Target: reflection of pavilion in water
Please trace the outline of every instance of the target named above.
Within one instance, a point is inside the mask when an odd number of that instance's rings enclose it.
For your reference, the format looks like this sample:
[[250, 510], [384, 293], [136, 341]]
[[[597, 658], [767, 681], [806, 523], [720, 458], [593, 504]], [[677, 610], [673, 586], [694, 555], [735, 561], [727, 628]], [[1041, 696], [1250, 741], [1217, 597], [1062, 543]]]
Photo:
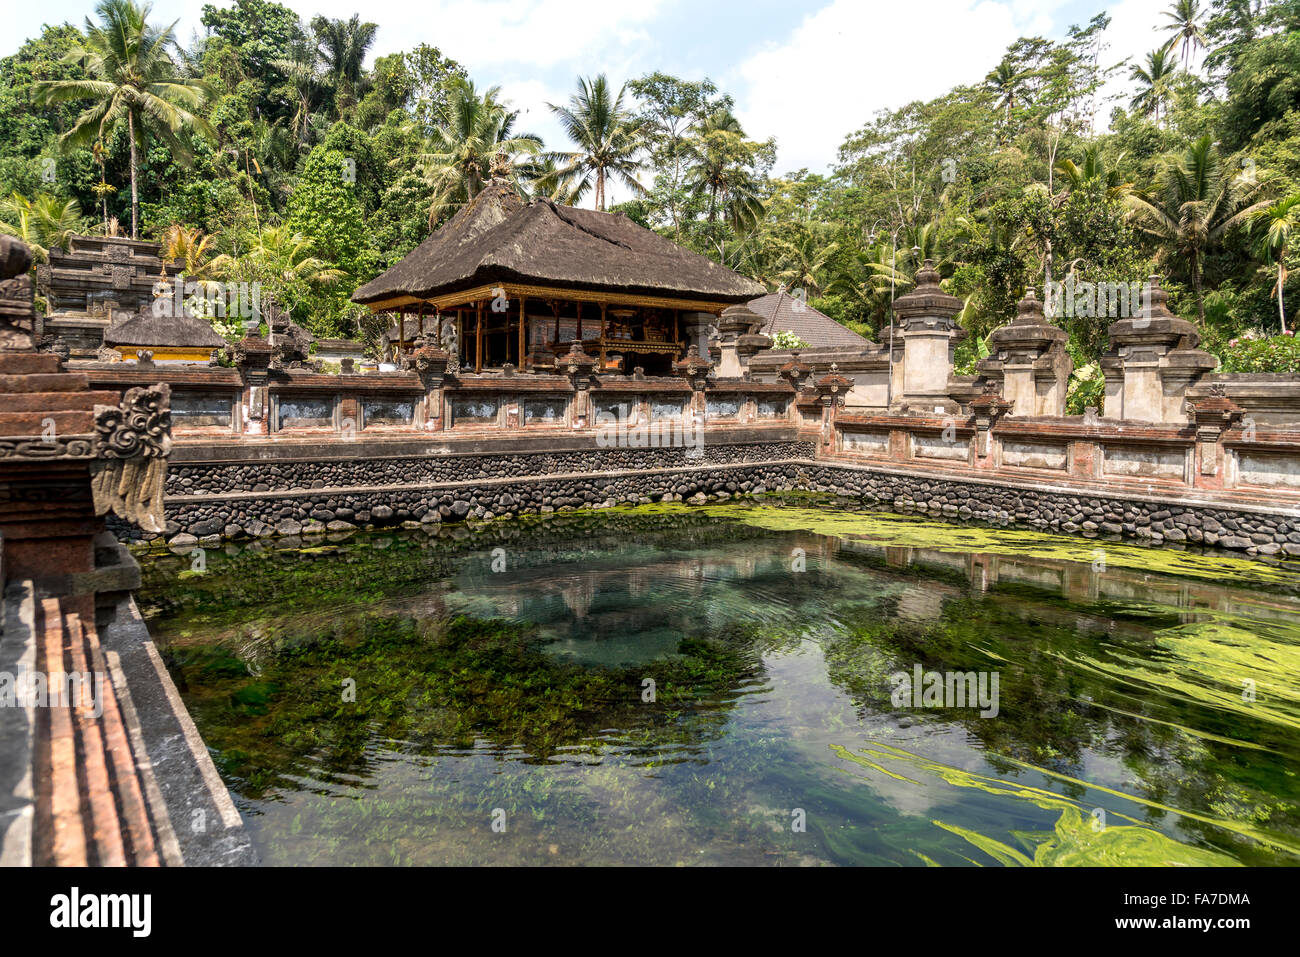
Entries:
[[[690, 608], [692, 600], [702, 598], [710, 584], [723, 580], [746, 580], [756, 575], [762, 565], [775, 566], [780, 560], [780, 553], [749, 553], [664, 558], [646, 561], [643, 556], [634, 564], [573, 564], [527, 566], [476, 581], [472, 590], [491, 600], [501, 613], [513, 617], [554, 623], [560, 607], [571, 620], [599, 633], [626, 633], [645, 628], [647, 608], [657, 608], [662, 616], [670, 618]], [[665, 588], [671, 592], [672, 602], [661, 602]]]
[[[989, 592], [1001, 585], [1021, 586], [1057, 595], [1074, 605], [1147, 603], [1185, 610], [1182, 621], [1193, 621], [1208, 612], [1261, 617], [1293, 622], [1300, 608], [1300, 599], [1218, 581], [1183, 578], [1096, 562], [1091, 563], [1031, 556], [1008, 556], [985, 553], [950, 552], [932, 548], [880, 545], [863, 540], [836, 540], [835, 554], [839, 557], [858, 555], [882, 558], [888, 567], [940, 573], [951, 581], [960, 576], [979, 592]], [[962, 588], [936, 580], [932, 588], [911, 591], [900, 597], [899, 613], [915, 620], [931, 620], [940, 617], [944, 600], [962, 592]], [[1089, 621], [1076, 620], [1075, 626], [1085, 631], [1094, 626]]]

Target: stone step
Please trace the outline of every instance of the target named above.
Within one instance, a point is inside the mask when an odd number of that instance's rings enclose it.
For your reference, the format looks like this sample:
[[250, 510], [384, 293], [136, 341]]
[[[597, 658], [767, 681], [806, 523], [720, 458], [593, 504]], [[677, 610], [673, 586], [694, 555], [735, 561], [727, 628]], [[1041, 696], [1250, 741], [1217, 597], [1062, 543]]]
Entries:
[[94, 431], [94, 409], [14, 412], [2, 411], [7, 407], [0, 403], [0, 436], [11, 437], [19, 436], [28, 437], [46, 435], [52, 421], [53, 425], [52, 439], [60, 435], [88, 434]]
[[[40, 643], [37, 652], [37, 667], [47, 675], [48, 707], [38, 709], [45, 723], [38, 737], [36, 772], [39, 787], [34, 863], [43, 866], [158, 866], [159, 860], [154, 832], [125, 724], [93, 622], [64, 611], [58, 598], [41, 601], [37, 627]], [[76, 688], [77, 699], [70, 702], [54, 696]], [[74, 686], [65, 679], [68, 674], [91, 677]]]
[[23, 375], [39, 373], [57, 373], [60, 368], [60, 360], [58, 356], [50, 353], [18, 353], [0, 354], [0, 375]]
[[52, 411], [90, 409], [97, 404], [116, 406], [120, 404], [120, 393], [112, 390], [93, 390], [82, 392], [35, 392], [13, 393], [0, 397], [0, 411], [11, 413], [34, 411], [42, 412]]
[[[89, 390], [89, 380], [85, 373], [56, 373], [13, 374], [0, 374], [0, 395], [4, 393], [57, 392], [85, 391]], [[5, 400], [0, 396], [0, 403]]]

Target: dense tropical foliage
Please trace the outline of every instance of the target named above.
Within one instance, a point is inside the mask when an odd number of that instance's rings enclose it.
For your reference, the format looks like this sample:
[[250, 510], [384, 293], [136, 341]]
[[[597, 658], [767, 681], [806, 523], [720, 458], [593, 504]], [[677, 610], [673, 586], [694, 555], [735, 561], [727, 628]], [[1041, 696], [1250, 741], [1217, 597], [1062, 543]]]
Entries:
[[[971, 333], [958, 359], [969, 368], [989, 331], [1009, 319], [1028, 284], [1135, 282], [1159, 271], [1178, 313], [1198, 323], [1206, 346], [1239, 367], [1286, 366], [1297, 353], [1283, 338], [1300, 294], [1287, 280], [1300, 248], [1294, 234], [1300, 203], [1300, 0], [1175, 0], [1155, 29], [1157, 47], [1134, 63], [1107, 56], [1109, 17], [1103, 12], [1059, 40], [1025, 36], [990, 58], [985, 80], [860, 118], [826, 173], [778, 170], [776, 143], [741, 127], [732, 97], [712, 83], [654, 73], [639, 77], [578, 76], [570, 101], [551, 105], [568, 141], [547, 143], [523, 129], [505, 91], [476, 84], [463, 67], [432, 46], [371, 58], [378, 26], [360, 19], [301, 18], [274, 0], [238, 0], [230, 8], [204, 7], [205, 34], [186, 46], [136, 0], [102, 0], [84, 24], [51, 26], [0, 62], [0, 227], [28, 238], [40, 256], [78, 230], [142, 235], [174, 244], [197, 280], [260, 280], [309, 328], [332, 335], [360, 335], [363, 313], [348, 302], [350, 291], [402, 257], [499, 174], [522, 194], [613, 209], [774, 288], [783, 285], [850, 327], [871, 335], [888, 322], [891, 301], [908, 290], [920, 258], [935, 258], [948, 291], [966, 300], [961, 320]], [[1079, 389], [1088, 390], [1110, 318], [1072, 310], [1057, 320], [1069, 330]]]

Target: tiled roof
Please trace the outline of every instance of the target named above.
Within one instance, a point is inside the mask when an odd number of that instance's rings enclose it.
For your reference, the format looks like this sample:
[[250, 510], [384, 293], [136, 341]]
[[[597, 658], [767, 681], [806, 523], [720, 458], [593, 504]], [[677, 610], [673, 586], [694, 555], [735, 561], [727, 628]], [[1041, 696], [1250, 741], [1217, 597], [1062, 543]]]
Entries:
[[779, 292], [766, 295], [750, 302], [748, 307], [766, 320], [761, 332], [770, 336], [780, 331], [790, 331], [809, 344], [810, 348], [860, 347], [865, 348], [874, 344], [869, 340], [789, 294]]

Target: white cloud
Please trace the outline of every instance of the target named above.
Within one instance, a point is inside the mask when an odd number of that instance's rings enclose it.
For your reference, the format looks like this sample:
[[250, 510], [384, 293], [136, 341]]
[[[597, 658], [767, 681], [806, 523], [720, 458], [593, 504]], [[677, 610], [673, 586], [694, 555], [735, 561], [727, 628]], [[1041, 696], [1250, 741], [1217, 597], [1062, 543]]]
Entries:
[[[621, 62], [618, 53], [647, 40], [647, 25], [658, 16], [662, 0], [598, 5], [582, 0], [372, 0], [361, 7], [362, 18], [381, 24], [374, 51], [381, 55], [428, 42], [476, 72], [525, 67], [546, 69], [568, 62]], [[287, 0], [305, 20], [316, 14], [346, 19], [359, 10], [357, 0]], [[588, 67], [589, 72], [599, 72], [599, 67]]]
[[[1131, 64], [1143, 63], [1147, 54], [1169, 40], [1169, 35], [1165, 30], [1166, 19], [1161, 15], [1170, 5], [1168, 0], [1122, 0], [1109, 9], [1112, 21], [1106, 32], [1106, 41], [1109, 45], [1103, 60], [1105, 64], [1116, 64], [1131, 57]], [[1127, 106], [1134, 90], [1134, 83], [1129, 79], [1130, 67], [1126, 66], [1101, 91], [1100, 99], [1107, 102], [1105, 109], [1098, 112], [1097, 127], [1103, 130], [1108, 122], [1111, 108], [1116, 105]], [[1193, 62], [1193, 69], [1197, 68], [1202, 57]]]
[[[855, 0], [835, 0], [803, 21], [790, 35], [742, 61], [725, 80], [737, 89], [737, 113], [753, 137], [777, 136], [779, 150], [778, 173], [801, 168], [822, 171], [835, 162], [838, 147], [850, 133], [867, 123], [878, 109], [897, 108], [913, 100], [935, 98], [958, 84], [979, 82], [1015, 38], [1034, 34], [1060, 39], [1069, 25], [1064, 0], [917, 0], [909, 4], [865, 4]], [[1143, 54], [1159, 44], [1159, 12], [1168, 6], [1168, 0], [1122, 0], [1111, 9], [1113, 21], [1107, 32], [1109, 62]], [[1115, 95], [1128, 94], [1127, 70], [1103, 92]], [[1098, 119], [1104, 124], [1108, 110]]]

